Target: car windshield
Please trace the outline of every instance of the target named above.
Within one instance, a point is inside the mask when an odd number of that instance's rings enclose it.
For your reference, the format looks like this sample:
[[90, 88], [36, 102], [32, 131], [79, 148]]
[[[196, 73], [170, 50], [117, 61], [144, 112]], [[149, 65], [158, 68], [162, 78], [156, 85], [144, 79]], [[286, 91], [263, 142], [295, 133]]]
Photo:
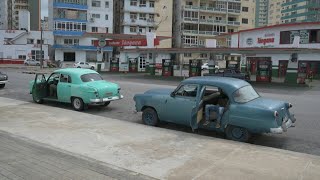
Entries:
[[92, 74], [85, 74], [81, 76], [81, 80], [84, 82], [96, 81], [103, 80], [103, 79], [100, 75], [95, 73], [90, 73]]
[[245, 103], [253, 100], [259, 97], [260, 97], [258, 93], [254, 90], [252, 86], [245, 86], [241, 88], [234, 92], [233, 95], [235, 102], [240, 103]]

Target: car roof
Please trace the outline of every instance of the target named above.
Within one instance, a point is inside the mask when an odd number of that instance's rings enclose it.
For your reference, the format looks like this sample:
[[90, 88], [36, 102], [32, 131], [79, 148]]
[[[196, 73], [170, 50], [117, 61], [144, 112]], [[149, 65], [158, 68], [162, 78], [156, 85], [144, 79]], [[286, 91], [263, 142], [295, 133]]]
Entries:
[[99, 74], [96, 71], [88, 69], [76, 68], [66, 68], [62, 69], [59, 69], [53, 72], [58, 73], [64, 73], [72, 75], [80, 75], [92, 73]]
[[192, 77], [182, 81], [183, 84], [197, 84], [213, 86], [217, 87], [222, 88], [224, 92], [229, 94], [230, 95], [235, 91], [240, 88], [246, 86], [250, 85], [249, 83], [245, 81], [240, 79], [224, 77], [208, 76], [201, 76], [197, 77]]

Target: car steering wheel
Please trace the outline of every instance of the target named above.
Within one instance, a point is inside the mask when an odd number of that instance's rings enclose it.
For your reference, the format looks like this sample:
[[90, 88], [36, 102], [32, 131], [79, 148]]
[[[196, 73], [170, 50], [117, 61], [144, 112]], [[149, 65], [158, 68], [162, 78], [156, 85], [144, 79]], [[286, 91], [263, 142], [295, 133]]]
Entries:
[[183, 90], [181, 94], [183, 96], [188, 96], [188, 92], [184, 90]]

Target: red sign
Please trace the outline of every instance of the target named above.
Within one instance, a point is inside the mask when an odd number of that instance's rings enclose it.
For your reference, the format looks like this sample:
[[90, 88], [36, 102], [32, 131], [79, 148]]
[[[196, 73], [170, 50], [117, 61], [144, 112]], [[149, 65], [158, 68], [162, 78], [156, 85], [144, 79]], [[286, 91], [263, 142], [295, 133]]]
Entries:
[[[125, 46], [147, 46], [147, 40], [145, 39], [133, 39], [131, 40], [106, 40], [106, 46], [114, 46], [118, 47]], [[160, 44], [160, 40], [158, 39], [154, 39], [154, 45], [158, 45]], [[99, 40], [94, 40], [94, 46], [98, 46], [99, 42]]]
[[274, 43], [274, 38], [258, 38], [258, 43], [261, 44], [266, 45], [268, 43]]

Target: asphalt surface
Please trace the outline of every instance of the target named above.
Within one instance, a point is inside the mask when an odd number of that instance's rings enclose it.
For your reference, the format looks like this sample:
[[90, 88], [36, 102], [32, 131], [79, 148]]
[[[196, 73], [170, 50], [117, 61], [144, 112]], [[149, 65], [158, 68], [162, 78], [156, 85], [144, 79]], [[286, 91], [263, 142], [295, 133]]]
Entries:
[[[283, 87], [268, 85], [260, 85], [254, 86], [262, 96], [275, 99], [284, 100], [292, 103], [294, 106], [291, 111], [293, 111], [297, 119], [296, 127], [289, 129], [287, 133], [277, 135], [273, 134], [266, 134], [254, 136], [250, 143], [260, 145], [316, 155], [320, 155], [320, 135], [319, 131], [320, 127], [319, 111], [320, 103], [320, 87], [319, 82], [314, 82], [313, 87], [309, 88], [293, 87]], [[148, 79], [143, 79], [127, 74], [103, 74], [104, 79], [117, 83], [121, 86], [122, 92], [125, 98], [122, 100], [113, 102], [107, 107], [90, 107], [85, 112], [101, 116], [139, 123], [141, 123], [141, 113], [135, 113], [133, 98], [134, 94], [140, 93], [153, 88], [176, 88], [174, 87], [180, 83], [177, 81], [168, 81]], [[32, 98], [29, 92], [29, 81], [34, 79], [34, 74], [22, 74], [23, 70], [11, 69], [0, 69], [9, 75], [9, 79], [10, 81], [4, 89], [0, 90], [0, 96], [31, 102], [32, 102]], [[190, 128], [172, 124], [162, 124], [160, 128], [166, 128], [193, 133]], [[202, 130], [195, 132], [201, 135], [224, 138], [224, 134], [219, 134]], [[72, 109], [71, 105], [58, 103], [46, 102], [43, 106], [51, 106], [69, 109]]]

